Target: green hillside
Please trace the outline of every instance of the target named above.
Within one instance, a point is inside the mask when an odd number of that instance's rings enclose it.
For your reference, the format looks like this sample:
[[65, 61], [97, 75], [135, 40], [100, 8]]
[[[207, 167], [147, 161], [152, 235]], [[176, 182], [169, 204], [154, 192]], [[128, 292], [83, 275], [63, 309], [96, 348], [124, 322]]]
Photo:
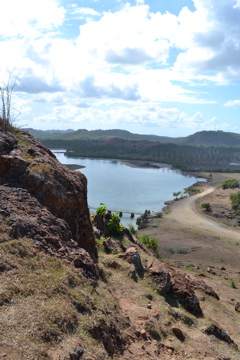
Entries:
[[115, 129], [109, 130], [93, 130], [89, 131], [85, 129], [79, 129], [75, 131], [68, 130], [64, 131], [56, 130], [55, 131], [51, 130], [44, 131], [40, 130], [29, 129], [25, 129], [37, 138], [40, 139], [47, 139], [52, 138], [62, 140], [107, 140], [111, 138], [119, 138], [127, 140], [136, 140], [140, 141], [145, 140], [158, 142], [165, 143], [175, 143], [179, 142], [182, 138], [175, 138], [163, 136], [134, 134], [126, 130]]
[[239, 146], [240, 144], [240, 134], [233, 133], [229, 132], [217, 131], [201, 131], [184, 138], [180, 139], [179, 144], [185, 145], [206, 146]]
[[38, 130], [31, 128], [27, 128], [23, 129], [26, 130], [31, 133], [34, 137], [40, 140], [41, 139], [50, 138], [54, 138], [62, 134], [67, 134], [65, 133], [71, 132], [71, 133], [75, 130], [70, 129], [66, 130]]
[[240, 146], [240, 134], [230, 132], [216, 131], [201, 131], [185, 137], [174, 138], [172, 137], [152, 135], [135, 134], [125, 130], [116, 129], [108, 130], [92, 130], [80, 129], [75, 131], [71, 130], [46, 130], [48, 131], [37, 130], [29, 128], [30, 129], [25, 129], [40, 140], [45, 139], [51, 139], [71, 141], [76, 140], [108, 140], [112, 138], [120, 138], [125, 140], [144, 141], [148, 141], [164, 143], [172, 143], [181, 145], [200, 146]]

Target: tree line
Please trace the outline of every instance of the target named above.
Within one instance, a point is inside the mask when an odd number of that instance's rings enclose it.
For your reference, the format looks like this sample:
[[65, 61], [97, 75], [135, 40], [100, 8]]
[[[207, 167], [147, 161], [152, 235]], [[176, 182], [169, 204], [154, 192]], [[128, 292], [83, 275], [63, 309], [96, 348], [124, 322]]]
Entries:
[[150, 141], [133, 141], [117, 138], [106, 141], [94, 140], [72, 140], [50, 139], [42, 140], [42, 143], [49, 148], [61, 148], [66, 149], [66, 155], [72, 157], [111, 158], [127, 160], [139, 160], [156, 162], [169, 164], [176, 168], [187, 171], [233, 171], [240, 172], [240, 166], [230, 166], [230, 163], [240, 163], [240, 147], [232, 146], [198, 146], [180, 145], [169, 143], [158, 143]]

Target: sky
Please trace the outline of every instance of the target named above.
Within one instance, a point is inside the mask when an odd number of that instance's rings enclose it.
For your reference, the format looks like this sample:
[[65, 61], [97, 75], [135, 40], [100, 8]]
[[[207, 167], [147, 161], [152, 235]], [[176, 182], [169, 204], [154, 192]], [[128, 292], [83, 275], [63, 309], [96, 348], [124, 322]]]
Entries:
[[125, 129], [134, 133], [179, 137], [189, 135], [201, 130], [220, 130], [240, 133], [240, 0], [137, 0], [133, 1], [109, 0], [0, 0], [0, 85], [3, 89], [6, 84], [15, 85], [12, 97], [11, 110], [12, 120], [16, 126], [46, 130], [51, 129]]

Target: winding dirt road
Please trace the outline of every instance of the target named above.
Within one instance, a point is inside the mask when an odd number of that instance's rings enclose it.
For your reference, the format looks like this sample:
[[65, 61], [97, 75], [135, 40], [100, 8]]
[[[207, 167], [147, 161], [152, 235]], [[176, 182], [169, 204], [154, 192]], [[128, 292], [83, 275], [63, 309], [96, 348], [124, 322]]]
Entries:
[[174, 202], [173, 206], [171, 206], [171, 212], [167, 216], [169, 218], [182, 224], [186, 224], [190, 228], [201, 230], [209, 231], [215, 234], [217, 233], [220, 237], [227, 237], [233, 240], [240, 240], [240, 231], [236, 229], [230, 229], [220, 223], [209, 218], [199, 213], [196, 208], [196, 201], [200, 198], [214, 191], [215, 187], [208, 187], [201, 193], [193, 196], [187, 197], [179, 201]]

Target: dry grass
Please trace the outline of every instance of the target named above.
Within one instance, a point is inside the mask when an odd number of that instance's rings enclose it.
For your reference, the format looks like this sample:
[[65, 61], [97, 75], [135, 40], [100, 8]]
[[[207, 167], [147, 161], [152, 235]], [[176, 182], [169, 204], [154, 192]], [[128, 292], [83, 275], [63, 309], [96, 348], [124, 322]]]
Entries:
[[[30, 239], [23, 238], [15, 239], [6, 238], [0, 245], [0, 357], [8, 350], [12, 349], [11, 360], [69, 360], [69, 354], [79, 345], [84, 346], [86, 358], [105, 360], [113, 358], [126, 360], [144, 358], [154, 360], [159, 358], [158, 351], [160, 344], [170, 341], [172, 346], [179, 350], [174, 354], [179, 360], [183, 360], [186, 348], [191, 355], [193, 350], [203, 354], [207, 348], [210, 354], [212, 345], [208, 337], [201, 332], [201, 328], [211, 322], [210, 317], [219, 318], [221, 324], [225, 324], [230, 331], [235, 328], [233, 335], [234, 340], [240, 335], [233, 315], [225, 303], [220, 305], [217, 301], [209, 298], [200, 305], [204, 308], [205, 319], [196, 319], [186, 311], [178, 304], [171, 308], [163, 296], [159, 295], [155, 284], [147, 277], [134, 281], [129, 275], [131, 265], [116, 254], [106, 254], [102, 249], [99, 255], [99, 265], [101, 277], [98, 282], [98, 286], [94, 287], [81, 273], [70, 264], [39, 251]], [[227, 299], [228, 289], [232, 297], [239, 290], [231, 288], [229, 278], [227, 290], [227, 279], [223, 284], [219, 284], [225, 292], [222, 293], [223, 299]], [[171, 329], [172, 325], [179, 327], [185, 335], [184, 344], [174, 336]], [[234, 351], [224, 344], [217, 344], [223, 353], [231, 354], [231, 360], [237, 360]], [[142, 262], [145, 267], [150, 256], [141, 253]], [[145, 330], [147, 334], [147, 341], [137, 335], [141, 330]], [[171, 359], [171, 354], [167, 352], [162, 355], [165, 360]], [[114, 261], [120, 265], [116, 268], [110, 266]], [[190, 357], [190, 360], [198, 360], [202, 358], [198, 357]], [[207, 279], [213, 285], [215, 280]], [[203, 295], [199, 292], [198, 296], [202, 299]], [[3, 228], [8, 224], [1, 223]], [[147, 348], [146, 353], [142, 347]], [[151, 302], [151, 308], [147, 307]], [[224, 279], [219, 277], [219, 281]]]

